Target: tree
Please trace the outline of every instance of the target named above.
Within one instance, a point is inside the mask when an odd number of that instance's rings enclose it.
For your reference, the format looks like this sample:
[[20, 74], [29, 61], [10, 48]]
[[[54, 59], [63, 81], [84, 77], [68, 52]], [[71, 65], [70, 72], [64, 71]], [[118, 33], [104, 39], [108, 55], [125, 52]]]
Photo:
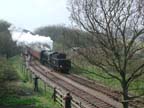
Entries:
[[0, 98], [6, 97], [10, 92], [8, 91], [11, 91], [8, 83], [12, 81], [14, 81], [18, 80], [18, 74], [17, 74], [15, 69], [12, 65], [8, 60], [5, 59], [7, 58], [4, 58], [0, 57], [0, 92], [1, 90], [0, 94]]
[[105, 73], [119, 81], [121, 85], [123, 93], [122, 92], [123, 97], [123, 101], [122, 103], [124, 108], [128, 108], [129, 104], [129, 101], [135, 98], [136, 97], [130, 97], [129, 94], [129, 86], [139, 78], [144, 75], [144, 60], [142, 55], [143, 55], [144, 48], [143, 41], [140, 39], [144, 37], [144, 1], [142, 0], [69, 0], [69, 6], [68, 8], [71, 13], [71, 18], [74, 23], [83, 30], [84, 30], [91, 34], [88, 41], [89, 41], [93, 44], [91, 47], [87, 48], [84, 50], [79, 50], [79, 53], [83, 55], [90, 63], [102, 69]]
[[18, 47], [16, 46], [16, 42], [13, 41], [10, 33], [8, 29], [10, 27], [10, 23], [6, 22], [7, 21], [0, 20], [0, 55], [5, 56], [7, 57], [5, 58], [8, 58], [18, 53], [19, 51]]
[[47, 36], [51, 37], [53, 41], [58, 41], [62, 34], [64, 26], [60, 25], [54, 25], [52, 26], [48, 26], [40, 27], [35, 30], [35, 33], [43, 36]]
[[[81, 37], [78, 35], [83, 35], [83, 37], [86, 37], [85, 35], [87, 35], [87, 33], [83, 31], [76, 29], [70, 28], [60, 25], [56, 25], [54, 26], [50, 26], [40, 27], [35, 30], [35, 33], [41, 35], [46, 36], [50, 36], [51, 38], [54, 42], [54, 49], [56, 50], [60, 50], [60, 51], [65, 49], [69, 49], [68, 45], [70, 44], [72, 48], [73, 47], [81, 45], [79, 44], [81, 43], [76, 43], [76, 39], [74, 39], [79, 37], [77, 36]], [[81, 38], [83, 39], [85, 38]]]

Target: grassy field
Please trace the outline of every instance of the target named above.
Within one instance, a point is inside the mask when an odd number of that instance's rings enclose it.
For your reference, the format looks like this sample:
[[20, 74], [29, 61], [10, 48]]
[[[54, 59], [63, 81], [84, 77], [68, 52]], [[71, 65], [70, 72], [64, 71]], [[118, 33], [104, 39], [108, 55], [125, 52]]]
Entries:
[[[23, 63], [21, 58], [19, 57], [21, 56], [17, 56], [10, 59], [9, 58], [9, 63], [13, 66], [17, 73], [19, 77], [19, 79], [15, 81], [10, 82], [6, 82], [8, 93], [8, 95], [3, 97], [4, 98], [0, 98], [0, 108], [19, 108], [17, 107], [24, 108], [61, 108], [61, 106], [53, 102], [52, 98], [51, 98], [53, 91], [51, 88], [47, 87], [47, 91], [45, 93], [44, 88], [44, 84], [43, 82], [39, 80], [39, 92], [34, 92], [33, 89], [33, 81], [30, 77], [30, 72], [26, 72], [24, 68], [22, 70], [22, 65]], [[87, 65], [87, 66], [80, 68], [73, 65], [73, 67], [71, 71], [82, 76], [95, 80], [100, 83], [110, 87], [114, 89], [120, 90], [120, 83], [114, 79], [111, 78], [105, 74], [99, 69], [92, 66]], [[132, 93], [138, 94], [144, 92], [144, 90], [135, 90], [132, 88], [143, 88], [143, 86], [144, 82], [142, 78], [140, 79], [134, 83], [133, 84], [130, 88]], [[105, 77], [102, 77], [103, 76]], [[108, 78], [105, 78], [106, 77]]]
[[[78, 74], [80, 75], [88, 78], [89, 79], [95, 80], [95, 81], [111, 88], [117, 90], [121, 90], [121, 88], [120, 81], [119, 83], [116, 79], [112, 78], [103, 72], [102, 70], [91, 65], [86, 65], [82, 66], [79, 62], [79, 66], [75, 65], [72, 65], [73, 68], [72, 68], [71, 72], [75, 72], [73, 73]], [[143, 80], [144, 78], [142, 77], [138, 79], [138, 80], [131, 84], [130, 88], [129, 89], [130, 93], [135, 94], [133, 95], [138, 95], [143, 93], [144, 95], [144, 80]]]
[[18, 56], [9, 59], [9, 63], [12, 64], [16, 71], [19, 77], [19, 79], [17, 81], [7, 82], [8, 86], [7, 85], [9, 93], [7, 96], [2, 96], [4, 97], [0, 98], [0, 108], [61, 108], [61, 106], [54, 102], [53, 101], [51, 97], [53, 92], [52, 89], [47, 87], [47, 91], [45, 92], [43, 88], [43, 82], [39, 80], [39, 92], [34, 92], [33, 89], [33, 82], [31, 78], [30, 80], [28, 73], [24, 72], [22, 72], [22, 59]]

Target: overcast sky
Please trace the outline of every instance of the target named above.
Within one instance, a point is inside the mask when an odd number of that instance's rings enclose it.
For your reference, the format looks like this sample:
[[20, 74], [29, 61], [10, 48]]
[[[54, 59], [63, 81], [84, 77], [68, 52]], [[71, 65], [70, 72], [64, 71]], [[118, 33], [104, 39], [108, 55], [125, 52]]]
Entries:
[[15, 26], [31, 30], [33, 30], [38, 27], [42, 26], [51, 25], [61, 24], [70, 25], [69, 17], [69, 13], [70, 14], [66, 8], [67, 6], [67, 0], [0, 0], [0, 19], [6, 20], [7, 21], [15, 25]]

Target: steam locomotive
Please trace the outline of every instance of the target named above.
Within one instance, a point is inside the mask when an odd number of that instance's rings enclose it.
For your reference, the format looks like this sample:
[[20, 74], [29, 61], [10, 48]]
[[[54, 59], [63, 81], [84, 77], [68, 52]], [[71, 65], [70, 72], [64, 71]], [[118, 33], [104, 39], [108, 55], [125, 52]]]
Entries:
[[61, 72], [68, 73], [71, 67], [71, 62], [70, 60], [66, 58], [66, 54], [64, 53], [54, 52], [46, 50], [35, 49], [33, 48], [28, 47], [27, 50], [28, 54], [29, 54], [33, 57], [39, 60], [41, 64], [42, 63], [43, 65], [47, 65], [49, 67], [53, 68], [54, 70], [61, 71]]

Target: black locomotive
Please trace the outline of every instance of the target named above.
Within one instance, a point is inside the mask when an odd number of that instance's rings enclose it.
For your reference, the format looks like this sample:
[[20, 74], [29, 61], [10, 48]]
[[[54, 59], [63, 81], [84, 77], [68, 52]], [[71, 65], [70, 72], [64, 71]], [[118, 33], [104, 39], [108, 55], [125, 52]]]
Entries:
[[63, 73], [68, 73], [71, 67], [71, 62], [70, 60], [66, 58], [66, 54], [64, 53], [54, 52], [46, 50], [37, 50], [30, 48], [28, 48], [28, 53], [35, 58], [39, 60], [40, 60], [41, 63], [45, 65], [47, 65], [52, 68], [58, 71], [65, 72]]

